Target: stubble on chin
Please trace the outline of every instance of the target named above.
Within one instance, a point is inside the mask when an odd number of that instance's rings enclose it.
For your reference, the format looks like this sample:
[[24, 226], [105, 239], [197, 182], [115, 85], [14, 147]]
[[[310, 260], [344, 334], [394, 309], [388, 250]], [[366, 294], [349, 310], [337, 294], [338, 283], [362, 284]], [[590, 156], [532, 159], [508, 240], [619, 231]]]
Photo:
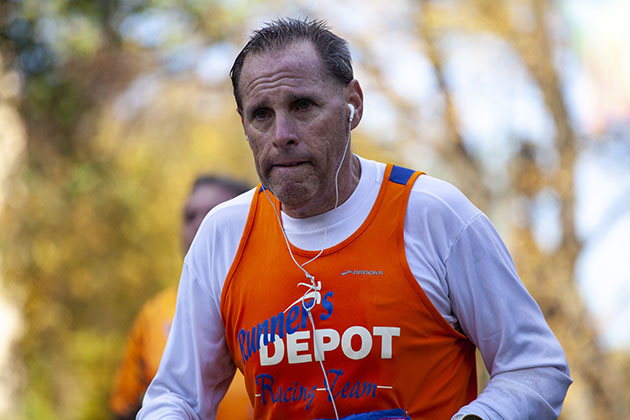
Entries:
[[292, 217], [300, 218], [312, 216], [324, 211], [320, 208], [322, 204], [318, 199], [322, 193], [321, 186], [316, 179], [309, 178], [304, 180], [291, 182], [285, 179], [281, 182], [274, 184], [269, 188], [277, 199], [281, 202], [283, 211]]
[[283, 204], [283, 207], [291, 208], [298, 207], [310, 199], [313, 194], [313, 188], [307, 183], [302, 183], [285, 180], [276, 184], [272, 182], [269, 188], [277, 199]]

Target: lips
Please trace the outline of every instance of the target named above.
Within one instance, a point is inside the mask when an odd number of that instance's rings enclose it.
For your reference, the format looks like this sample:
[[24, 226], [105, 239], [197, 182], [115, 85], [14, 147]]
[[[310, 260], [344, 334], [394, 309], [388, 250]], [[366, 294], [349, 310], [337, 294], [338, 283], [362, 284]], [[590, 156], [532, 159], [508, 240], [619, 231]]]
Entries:
[[286, 155], [282, 156], [277, 156], [267, 159], [264, 166], [266, 168], [265, 173], [269, 176], [273, 172], [277, 171], [282, 172], [289, 174], [288, 170], [289, 171], [296, 170], [299, 168], [311, 163], [311, 161], [308, 157], [304, 156], [289, 156]]
[[296, 166], [307, 162], [305, 161], [288, 161], [284, 162], [278, 162], [273, 164], [272, 166], [279, 167], [291, 167]]
[[293, 168], [311, 162], [307, 157], [299, 156], [279, 156], [274, 159], [270, 159], [270, 163], [268, 167], [271, 169], [278, 168], [278, 169], [287, 168]]

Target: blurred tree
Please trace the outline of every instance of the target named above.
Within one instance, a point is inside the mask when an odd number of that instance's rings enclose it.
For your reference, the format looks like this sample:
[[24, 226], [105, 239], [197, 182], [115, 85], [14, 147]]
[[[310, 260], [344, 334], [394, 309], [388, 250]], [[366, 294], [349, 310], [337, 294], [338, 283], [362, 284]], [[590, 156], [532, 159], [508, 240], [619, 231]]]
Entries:
[[[439, 2], [421, 1], [418, 17], [420, 31], [446, 103], [445, 118], [447, 127], [446, 145], [439, 149], [444, 160], [457, 167], [455, 171], [458, 182], [490, 213], [503, 206], [505, 200], [527, 203], [532, 207], [540, 192], [550, 193], [559, 207], [560, 241], [552, 250], [543, 250], [535, 239], [533, 213], [525, 216], [525, 220], [512, 219], [510, 241], [511, 249], [522, 278], [539, 303], [549, 322], [565, 349], [575, 381], [565, 407], [566, 418], [593, 419], [623, 418], [630, 416], [630, 402], [623, 394], [630, 386], [627, 372], [619, 371], [613, 357], [602, 349], [589, 314], [577, 290], [575, 279], [576, 262], [582, 248], [582, 241], [576, 236], [575, 219], [575, 189], [574, 176], [577, 157], [585, 145], [579, 141], [568, 114], [560, 78], [554, 63], [554, 40], [550, 32], [552, 18], [557, 17], [557, 11], [550, 0], [523, 0], [503, 2], [480, 0], [468, 2], [448, 2], [460, 12], [455, 16]], [[453, 94], [445, 81], [442, 52], [439, 46], [440, 36], [459, 31], [474, 33], [489, 33], [506, 41], [520, 58], [541, 93], [546, 110], [552, 118], [555, 135], [552, 150], [546, 150], [527, 141], [522, 142], [508, 169], [510, 195], [493, 195], [492, 186], [484, 183], [483, 163], [464, 147], [459, 133], [457, 111], [453, 105]], [[542, 160], [536, 157], [542, 153], [550, 154], [558, 159], [550, 170]], [[528, 22], [527, 26], [518, 21], [524, 14]], [[473, 187], [465, 180], [477, 180]]]
[[[181, 265], [178, 234], [180, 205], [195, 171], [231, 172], [246, 180], [251, 174], [237, 170], [242, 158], [228, 143], [235, 130], [222, 132], [220, 124], [201, 126], [205, 121], [189, 125], [183, 116], [196, 114], [185, 98], [196, 93], [167, 88], [157, 104], [167, 125], [155, 125], [155, 119], [144, 123], [154, 130], [128, 130], [127, 134], [109, 110], [115, 107], [116, 98], [141, 74], [155, 69], [160, 57], [143, 46], [125, 44], [119, 32], [121, 19], [159, 7], [161, 2], [77, 1], [34, 2], [13, 1], [0, 4], [0, 50], [11, 67], [20, 73], [24, 85], [18, 105], [26, 125], [28, 139], [25, 162], [8, 192], [11, 199], [5, 213], [0, 214], [3, 231], [0, 241], [8, 290], [20, 300], [26, 331], [16, 350], [24, 373], [21, 397], [13, 418], [70, 419], [107, 419], [106, 400], [111, 380], [131, 319], [145, 298], [178, 278]], [[205, 18], [219, 22], [220, 8], [204, 7]], [[163, 105], [175, 98], [177, 107]], [[193, 152], [200, 157], [193, 163], [189, 158]]]

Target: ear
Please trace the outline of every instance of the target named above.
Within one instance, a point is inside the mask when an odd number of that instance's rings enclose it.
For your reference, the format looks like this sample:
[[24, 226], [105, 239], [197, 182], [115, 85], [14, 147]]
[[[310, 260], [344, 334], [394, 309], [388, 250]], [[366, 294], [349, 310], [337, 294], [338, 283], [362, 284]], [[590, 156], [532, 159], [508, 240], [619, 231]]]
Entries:
[[248, 136], [247, 135], [245, 132], [244, 127], [244, 118], [241, 110], [237, 107], [236, 111], [239, 115], [243, 129], [244, 135], [246, 140], [250, 146], [251, 147]]
[[355, 110], [353, 119], [351, 125], [351, 129], [354, 129], [360, 122], [362, 117], [363, 109], [363, 92], [358, 80], [354, 79], [348, 83], [344, 89], [344, 98], [346, 103], [353, 105]]

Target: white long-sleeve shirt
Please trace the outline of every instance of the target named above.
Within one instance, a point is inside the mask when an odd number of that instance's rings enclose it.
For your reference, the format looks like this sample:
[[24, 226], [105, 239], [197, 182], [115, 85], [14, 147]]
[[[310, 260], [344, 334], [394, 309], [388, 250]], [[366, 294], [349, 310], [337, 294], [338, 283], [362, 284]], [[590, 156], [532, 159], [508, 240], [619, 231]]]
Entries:
[[[539, 308], [518, 277], [509, 253], [488, 218], [458, 190], [446, 182], [424, 175], [416, 180], [409, 199], [404, 227], [405, 251], [411, 271], [435, 307], [449, 323], [466, 335], [479, 349], [490, 375], [490, 380], [481, 394], [455, 415], [454, 419], [472, 413], [484, 419], [553, 419], [558, 417], [571, 379], [563, 350], [548, 326]], [[158, 373], [147, 391], [138, 419], [214, 419], [218, 404], [227, 390], [235, 369], [226, 344], [220, 312], [220, 299], [224, 281], [234, 259], [245, 224], [254, 190], [213, 208], [203, 222], [185, 260], [179, 287], [176, 313]], [[376, 199], [385, 171], [384, 164], [360, 158], [361, 174], [359, 183], [349, 199], [334, 211], [304, 219], [294, 219], [283, 213], [281, 217], [289, 240], [298, 248], [313, 250], [331, 247], [347, 238], [363, 223]]]

